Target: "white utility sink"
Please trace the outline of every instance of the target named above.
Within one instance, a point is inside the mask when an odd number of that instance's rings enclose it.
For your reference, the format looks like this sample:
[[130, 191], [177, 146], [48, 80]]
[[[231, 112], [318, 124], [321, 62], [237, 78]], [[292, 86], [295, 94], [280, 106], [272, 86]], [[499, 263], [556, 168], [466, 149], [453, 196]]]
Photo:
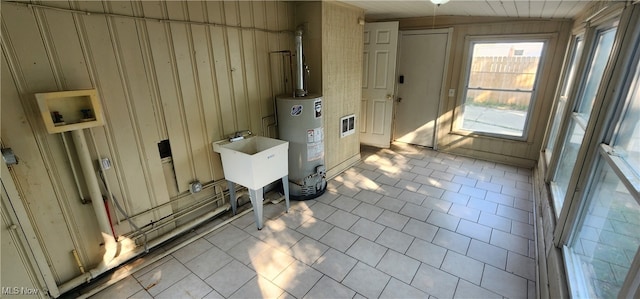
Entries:
[[288, 143], [289, 142], [260, 136], [254, 136], [242, 140], [231, 142], [226, 141], [213, 143], [213, 151], [220, 153], [225, 177], [226, 179], [251, 189], [258, 189], [284, 176], [288, 175]]
[[250, 192], [251, 201], [255, 211], [258, 229], [262, 229], [262, 203], [263, 197], [262, 188], [276, 180], [282, 179], [284, 187], [287, 210], [289, 206], [288, 177], [288, 143], [289, 142], [260, 136], [253, 136], [248, 138], [232, 142], [228, 141], [213, 142], [213, 150], [220, 154], [225, 178], [229, 182], [230, 198], [231, 203], [234, 214], [237, 206], [234, 183], [242, 185], [248, 188]]

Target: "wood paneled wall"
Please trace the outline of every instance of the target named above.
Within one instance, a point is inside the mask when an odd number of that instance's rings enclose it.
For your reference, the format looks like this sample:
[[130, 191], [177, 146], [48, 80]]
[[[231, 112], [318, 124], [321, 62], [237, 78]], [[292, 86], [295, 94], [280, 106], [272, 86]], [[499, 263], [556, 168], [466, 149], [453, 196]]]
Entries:
[[[445, 80], [445, 90], [455, 89], [455, 97], [446, 97], [441, 100], [441, 111], [438, 121], [437, 142], [439, 150], [477, 158], [531, 168], [535, 166], [542, 143], [563, 61], [564, 55], [572, 24], [570, 20], [551, 20], [535, 19], [515, 20], [508, 18], [461, 17], [436, 19], [435, 25], [431, 17], [400, 20], [400, 30], [453, 27], [453, 32], [449, 66]], [[522, 141], [505, 139], [473, 134], [458, 133], [454, 125], [455, 118], [461, 116], [459, 112], [462, 103], [461, 96], [463, 92], [466, 67], [465, 50], [466, 44], [464, 39], [468, 36], [527, 35], [542, 34], [551, 36], [546, 51], [535, 97], [529, 122], [529, 133], [526, 139]]]
[[325, 103], [325, 138], [326, 160], [329, 177], [338, 174], [360, 159], [359, 129], [355, 129], [356, 133], [342, 138], [340, 137], [341, 117], [352, 114], [356, 114], [356, 124], [359, 125], [360, 105], [362, 97], [362, 71], [363, 67], [364, 27], [358, 23], [358, 19], [364, 19], [364, 11], [360, 9], [334, 2], [323, 2], [322, 15], [322, 53], [323, 69], [322, 78]]
[[[85, 266], [95, 265], [101, 258], [101, 239], [90, 205], [81, 205], [60, 134], [47, 135], [35, 103], [34, 93], [64, 90], [97, 88], [103, 105], [106, 121], [105, 127], [92, 129], [87, 139], [97, 145], [94, 157], [109, 157], [114, 167], [106, 173], [114, 195], [122, 200], [140, 226], [174, 213], [170, 204], [146, 214], [149, 210], [172, 200], [176, 194], [168, 190], [167, 181], [175, 180], [179, 194], [184, 194], [193, 179], [205, 183], [223, 179], [223, 174], [218, 155], [212, 153], [211, 144], [238, 130], [249, 129], [257, 135], [270, 135], [274, 121], [273, 95], [285, 92], [285, 83], [281, 60], [268, 52], [292, 49], [293, 3], [269, 1], [94, 1], [78, 2], [51, 1], [34, 3], [62, 10], [2, 2], [2, 143], [16, 152], [21, 161], [11, 171], [43, 245], [57, 283], [64, 282], [80, 274], [70, 251], [77, 250]], [[168, 178], [158, 151], [158, 142], [166, 139], [171, 143], [173, 169]], [[192, 22], [171, 22], [124, 17], [129, 16]], [[99, 12], [94, 14], [74, 13], [66, 10]], [[206, 23], [224, 24], [237, 27], [214, 26]], [[119, 233], [128, 232], [124, 225]]]
[[360, 159], [360, 147], [358, 133], [340, 138], [340, 118], [354, 113], [358, 119], [360, 112], [360, 107], [362, 74], [363, 36], [364, 27], [358, 24], [358, 19], [364, 19], [364, 13], [362, 9], [332, 1], [301, 1], [296, 4], [296, 19], [297, 25], [303, 25], [305, 30], [303, 38], [305, 57], [311, 71], [309, 86], [309, 92], [322, 94], [323, 98], [325, 142], [325, 163], [327, 167], [329, 178], [338, 174]]

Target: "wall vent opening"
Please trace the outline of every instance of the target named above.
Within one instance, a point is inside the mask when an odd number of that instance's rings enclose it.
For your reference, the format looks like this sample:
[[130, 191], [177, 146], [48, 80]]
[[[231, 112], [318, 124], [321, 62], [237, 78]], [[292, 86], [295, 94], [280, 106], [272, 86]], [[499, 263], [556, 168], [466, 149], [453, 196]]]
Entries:
[[355, 115], [353, 114], [351, 115], [345, 116], [341, 118], [341, 127], [340, 125], [341, 131], [341, 135], [340, 133], [341, 138], [352, 134], [355, 133]]

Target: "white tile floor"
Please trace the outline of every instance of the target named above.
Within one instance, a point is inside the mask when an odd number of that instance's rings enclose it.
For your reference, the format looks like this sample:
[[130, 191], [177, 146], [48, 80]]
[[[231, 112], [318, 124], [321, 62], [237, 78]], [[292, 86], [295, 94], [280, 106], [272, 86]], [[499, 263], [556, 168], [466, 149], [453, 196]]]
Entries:
[[253, 213], [249, 213], [100, 292], [92, 298], [254, 298], [262, 297], [295, 298], [531, 298], [535, 298], [535, 269], [532, 215], [531, 174], [529, 170], [441, 153], [417, 147], [395, 144], [390, 150], [363, 148], [363, 161], [330, 181], [327, 193], [315, 200], [292, 203], [291, 213], [283, 214], [283, 203], [265, 206], [265, 228], [259, 232], [255, 227]]

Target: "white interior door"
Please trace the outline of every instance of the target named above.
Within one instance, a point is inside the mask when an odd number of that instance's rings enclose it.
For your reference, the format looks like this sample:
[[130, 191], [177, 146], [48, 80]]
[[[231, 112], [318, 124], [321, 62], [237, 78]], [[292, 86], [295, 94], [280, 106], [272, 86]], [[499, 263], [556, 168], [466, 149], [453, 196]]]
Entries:
[[448, 47], [449, 35], [449, 29], [440, 29], [438, 30], [423, 30], [403, 31], [400, 35], [400, 53], [398, 71], [398, 91], [395, 110], [394, 139], [397, 141], [430, 147], [434, 147], [434, 143], [436, 128], [436, 122], [439, 112], [439, 104], [442, 97], [443, 81], [445, 75]]
[[363, 84], [361, 110], [360, 143], [385, 148], [390, 147], [393, 109], [393, 102], [395, 90], [395, 78], [398, 35], [398, 22], [382, 22], [378, 23], [366, 23], [364, 31]]

